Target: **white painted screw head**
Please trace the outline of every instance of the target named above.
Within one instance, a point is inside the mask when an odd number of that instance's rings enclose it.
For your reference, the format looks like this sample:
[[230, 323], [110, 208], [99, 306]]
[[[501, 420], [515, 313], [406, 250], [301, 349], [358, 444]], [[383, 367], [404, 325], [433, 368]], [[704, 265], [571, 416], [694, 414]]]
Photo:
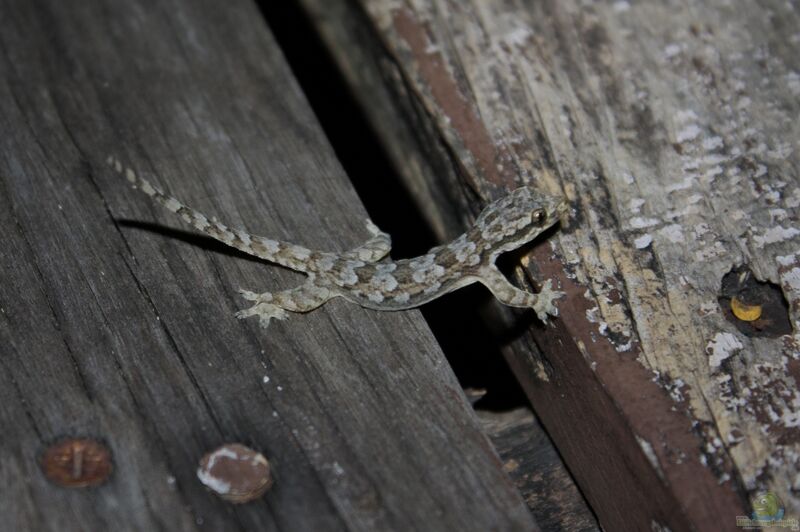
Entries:
[[230, 443], [221, 446], [202, 457], [197, 473], [198, 477], [203, 484], [222, 498], [236, 504], [246, 503], [261, 497], [273, 484], [270, 465], [266, 458], [260, 453], [238, 443]]

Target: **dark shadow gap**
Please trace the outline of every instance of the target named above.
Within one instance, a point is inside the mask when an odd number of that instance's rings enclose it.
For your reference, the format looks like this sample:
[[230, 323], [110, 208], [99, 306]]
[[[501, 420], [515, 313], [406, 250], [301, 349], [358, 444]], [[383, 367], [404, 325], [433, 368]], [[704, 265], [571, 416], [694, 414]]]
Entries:
[[[374, 222], [393, 237], [392, 257], [399, 258], [419, 255], [438, 243], [395, 171], [389, 158], [322, 40], [301, 8], [294, 1], [257, 0], [257, 4], [291, 67], [338, 158]], [[501, 340], [477, 310], [490, 304], [491, 297], [487, 290], [474, 286], [459, 290], [422, 307], [422, 312], [464, 389], [487, 390], [484, 396], [479, 390], [474, 393], [476, 407], [495, 410], [504, 410], [528, 404], [525, 395], [507, 365], [499, 349]]]

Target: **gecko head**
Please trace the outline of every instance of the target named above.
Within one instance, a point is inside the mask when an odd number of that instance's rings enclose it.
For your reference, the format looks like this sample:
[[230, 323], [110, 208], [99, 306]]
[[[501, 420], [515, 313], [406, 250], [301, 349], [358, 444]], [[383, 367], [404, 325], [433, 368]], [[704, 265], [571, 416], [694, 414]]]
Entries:
[[499, 253], [510, 250], [530, 241], [557, 222], [568, 208], [563, 198], [546, 194], [532, 187], [523, 186], [486, 207], [476, 221], [476, 229], [480, 231], [480, 238], [489, 243], [492, 249]]

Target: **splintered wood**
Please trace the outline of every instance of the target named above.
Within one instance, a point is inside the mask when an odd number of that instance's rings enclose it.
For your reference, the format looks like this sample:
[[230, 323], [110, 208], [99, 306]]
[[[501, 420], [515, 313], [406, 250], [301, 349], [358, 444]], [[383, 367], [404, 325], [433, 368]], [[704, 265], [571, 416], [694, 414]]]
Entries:
[[[477, 190], [486, 202], [502, 188], [525, 182], [568, 196], [574, 212], [570, 222], [549, 243], [533, 251], [544, 276], [557, 275], [567, 296], [555, 331], [536, 334], [546, 360], [531, 355], [530, 338], [508, 346], [512, 365], [604, 526], [734, 527], [734, 516], [749, 514], [749, 500], [766, 489], [782, 498], [787, 516], [800, 514], [800, 171], [800, 53], [800, 20], [794, 4], [780, 1], [741, 3], [688, 1], [679, 7], [672, 3], [401, 0], [363, 1], [347, 17], [315, 0], [303, 0], [360, 97], [420, 204], [444, 239], [465, 221], [433, 208], [437, 196], [469, 197], [460, 191]], [[721, 294], [724, 276], [744, 265], [760, 287], [750, 294]], [[743, 315], [757, 331], [778, 330], [778, 334], [751, 334], [735, 323], [730, 301], [756, 305], [761, 288], [767, 305]], [[374, 32], [340, 31], [354, 20], [373, 26]], [[414, 133], [429, 140], [430, 150], [413, 141]], [[790, 324], [789, 330], [769, 329], [779, 321]], [[403, 119], [415, 108], [415, 121]]]

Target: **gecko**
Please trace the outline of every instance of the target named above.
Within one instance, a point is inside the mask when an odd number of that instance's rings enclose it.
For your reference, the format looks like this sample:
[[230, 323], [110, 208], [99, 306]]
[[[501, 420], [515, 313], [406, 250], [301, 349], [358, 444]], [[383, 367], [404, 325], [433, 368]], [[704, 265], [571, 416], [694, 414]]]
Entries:
[[316, 309], [337, 296], [366, 308], [384, 311], [396, 311], [415, 308], [462, 287], [478, 282], [486, 286], [501, 303], [512, 307], [533, 309], [540, 320], [546, 323], [548, 315], [558, 316], [554, 301], [566, 294], [553, 289], [551, 280], [542, 283], [538, 294], [516, 288], [495, 266], [499, 254], [516, 249], [531, 241], [553, 225], [566, 213], [567, 205], [562, 198], [543, 193], [530, 186], [522, 186], [485, 207], [470, 229], [447, 244], [434, 247], [422, 256], [396, 260], [386, 259], [391, 249], [391, 237], [367, 220], [366, 227], [371, 236], [361, 246], [339, 253], [312, 250], [296, 244], [251, 234], [241, 229], [232, 228], [186, 205], [165, 193], [111, 155], [106, 162], [138, 189], [203, 233], [235, 249], [307, 275], [305, 283], [288, 290], [261, 293], [240, 289], [239, 294], [254, 305], [235, 313], [238, 318], [258, 317], [261, 326], [266, 328], [272, 320], [284, 320], [291, 313], [305, 313]]

